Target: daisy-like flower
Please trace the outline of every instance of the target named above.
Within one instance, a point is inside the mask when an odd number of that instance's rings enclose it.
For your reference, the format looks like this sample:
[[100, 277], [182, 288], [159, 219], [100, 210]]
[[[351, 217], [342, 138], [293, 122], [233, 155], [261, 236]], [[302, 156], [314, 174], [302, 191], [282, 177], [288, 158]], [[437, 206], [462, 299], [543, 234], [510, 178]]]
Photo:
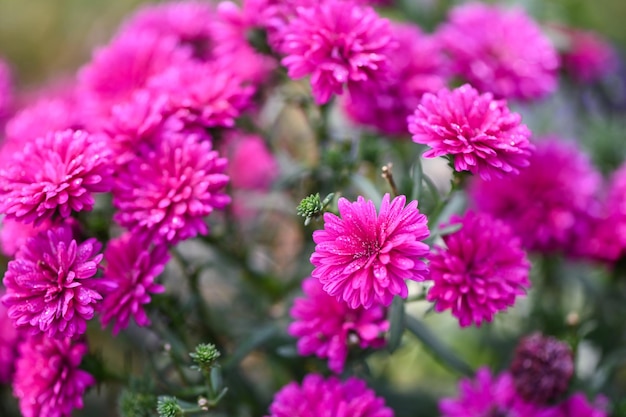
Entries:
[[509, 110], [504, 100], [494, 100], [490, 93], [482, 94], [467, 84], [451, 91], [443, 89], [436, 94], [427, 93], [423, 97], [420, 104], [415, 111], [408, 119], [408, 127], [414, 142], [427, 145], [431, 148], [422, 155], [427, 158], [450, 155], [453, 159], [455, 171], [469, 171], [487, 180], [519, 173], [521, 169], [527, 166], [532, 149], [529, 139], [531, 132], [521, 121], [521, 116]]
[[427, 92], [436, 92], [446, 86], [446, 63], [439, 44], [436, 38], [422, 33], [418, 26], [414, 25], [393, 23], [391, 27], [394, 39], [400, 46], [389, 53], [388, 76], [383, 79], [353, 85], [343, 104], [348, 115], [356, 122], [374, 127], [385, 134], [394, 135], [406, 134], [406, 120], [419, 104], [423, 94]]
[[151, 301], [151, 294], [157, 294], [165, 291], [165, 287], [154, 282], [156, 278], [163, 270], [169, 259], [166, 245], [158, 245], [151, 248], [148, 242], [142, 241], [135, 236], [127, 233], [121, 237], [110, 241], [104, 253], [104, 257], [106, 264], [103, 277], [117, 284], [117, 288], [107, 295], [102, 304], [102, 312], [101, 319], [104, 327], [113, 321], [113, 335], [127, 327], [132, 317], [139, 326], [147, 326], [151, 324], [144, 310], [144, 306]]
[[21, 344], [19, 350], [20, 356], [16, 363], [16, 371], [13, 386], [13, 391], [19, 402], [20, 411], [24, 417], [69, 417], [74, 409], [79, 409], [83, 407], [83, 395], [88, 388], [97, 382], [94, 377], [85, 371], [78, 369], [83, 357], [88, 351], [87, 345], [81, 341], [74, 341], [68, 338], [58, 340], [40, 336], [30, 338]]
[[34, 334], [42, 332], [48, 337], [64, 338], [71, 337], [85, 333], [87, 320], [91, 320], [105, 293], [111, 290], [115, 284], [95, 277], [102, 256], [99, 252], [102, 246], [93, 238], [80, 243], [73, 239], [71, 226], [64, 225], [40, 233], [29, 240], [17, 253], [14, 260], [10, 261], [3, 282], [7, 290], [1, 301], [8, 307], [8, 314], [17, 327], [28, 329]]
[[463, 328], [473, 323], [480, 326], [483, 321], [491, 322], [495, 313], [513, 305], [518, 296], [525, 294], [525, 288], [530, 287], [529, 274], [530, 264], [518, 238], [514, 236], [510, 228], [502, 222], [487, 215], [468, 212], [463, 218], [454, 215], [449, 224], [461, 224], [461, 229], [443, 237], [445, 247], [436, 246], [430, 257], [430, 277], [434, 282], [427, 295], [427, 300], [435, 302], [435, 310], [439, 312], [450, 309]]
[[352, 309], [343, 301], [329, 295], [325, 292], [317, 279], [313, 278], [307, 278], [302, 285], [306, 298], [297, 298], [289, 314], [296, 320], [288, 327], [289, 334], [299, 339], [297, 344], [299, 354], [304, 355], [314, 354], [323, 359], [327, 358], [329, 362], [329, 368], [336, 373], [342, 373], [350, 346], [357, 346], [362, 349], [370, 348], [381, 348], [385, 343], [384, 334], [389, 328], [389, 322], [385, 319], [386, 311], [381, 305], [375, 305], [368, 309], [361, 307]]
[[590, 161], [588, 156], [572, 142], [568, 142], [556, 137], [549, 137], [537, 142], [537, 148], [529, 160], [529, 166], [518, 175], [489, 181], [477, 179], [471, 184], [470, 193], [474, 205], [479, 211], [487, 213], [509, 225], [517, 236], [521, 238], [523, 246], [528, 250], [544, 252], [562, 251], [569, 252], [580, 236], [585, 233], [588, 213], [593, 211], [597, 193], [601, 184], [601, 177]]
[[381, 417], [393, 417], [394, 413], [390, 408], [386, 407], [383, 399], [379, 397], [370, 389], [366, 385], [364, 381], [353, 377], [343, 382], [334, 377], [326, 379], [317, 374], [309, 374], [304, 379], [301, 385], [293, 382], [282, 388], [275, 396], [269, 409], [270, 413], [267, 417], [320, 416]]
[[282, 52], [285, 56], [281, 62], [287, 68], [289, 77], [297, 79], [310, 75], [313, 96], [317, 104], [323, 104], [329, 101], [333, 94], [341, 95], [345, 86], [386, 76], [386, 67], [389, 52], [396, 46], [393, 41], [389, 22], [385, 19], [380, 18], [372, 8], [349, 1], [323, 1], [312, 7], [297, 8], [297, 15], [285, 30]]
[[369, 308], [376, 304], [390, 305], [395, 294], [406, 299], [408, 292], [405, 280], [423, 281], [429, 272], [423, 258], [428, 255], [429, 247], [421, 241], [429, 236], [426, 216], [420, 213], [415, 200], [405, 206], [406, 200], [402, 195], [391, 200], [388, 193], [383, 198], [379, 215], [373, 202], [360, 197], [353, 203], [344, 198], [338, 199], [339, 217], [331, 213], [324, 213], [324, 229], [313, 232], [316, 248], [310, 259], [315, 268], [311, 274], [320, 281], [325, 291], [331, 295], [343, 300], [353, 309], [360, 307]]
[[110, 191], [112, 182], [111, 152], [105, 139], [99, 135], [91, 135], [83, 131], [65, 131], [53, 132], [26, 143], [22, 151], [14, 153], [5, 167], [0, 169], [0, 211], [10, 219], [15, 219], [25, 223], [39, 223], [57, 216], [68, 218], [72, 212], [87, 211], [93, 209], [94, 201], [93, 193]]
[[543, 98], [557, 89], [559, 59], [557, 52], [549, 40], [541, 31], [540, 27], [521, 9], [505, 9], [500, 6], [474, 2], [455, 7], [450, 11], [448, 21], [439, 29], [438, 34], [446, 50], [450, 54], [455, 72], [482, 92], [490, 92], [499, 98], [527, 100]]
[[[18, 330], [14, 327], [13, 322], [8, 316], [8, 309], [0, 302], [0, 384], [5, 384], [12, 381], [14, 367], [18, 352], [18, 345], [21, 338]], [[5, 294], [5, 289], [0, 287], [0, 298]]]
[[230, 197], [223, 193], [229, 177], [224, 174], [227, 161], [211, 149], [211, 140], [207, 135], [200, 132], [168, 131], [155, 138], [154, 143], [141, 143], [137, 156], [118, 172], [113, 191], [113, 204], [119, 211], [113, 216], [117, 222], [142, 238], [155, 243], [167, 243], [172, 245], [200, 234], [208, 234], [208, 227], [205, 222], [205, 218], [216, 209], [224, 208], [230, 201]]
[[169, 99], [169, 108], [187, 123], [197, 124], [206, 127], [233, 127], [235, 120], [250, 103], [254, 88], [243, 84], [243, 80], [225, 66], [213, 64], [190, 62], [185, 65], [175, 66], [150, 80], [149, 85], [150, 90], [157, 94], [167, 95]]

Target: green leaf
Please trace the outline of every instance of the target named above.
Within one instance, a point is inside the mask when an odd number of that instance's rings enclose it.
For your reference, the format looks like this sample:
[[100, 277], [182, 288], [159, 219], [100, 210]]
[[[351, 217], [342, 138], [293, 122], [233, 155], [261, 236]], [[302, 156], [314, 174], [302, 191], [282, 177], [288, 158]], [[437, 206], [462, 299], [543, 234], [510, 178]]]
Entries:
[[419, 201], [422, 196], [423, 188], [423, 168], [421, 162], [421, 158], [417, 158], [415, 163], [412, 168], [412, 179], [413, 183], [411, 195], [411, 200], [417, 200]]
[[374, 185], [370, 180], [362, 175], [358, 174], [354, 174], [351, 178], [352, 185], [359, 189], [363, 193], [364, 197], [373, 201], [375, 205], [379, 205], [382, 200], [382, 196], [378, 189]]
[[390, 327], [389, 336], [387, 344], [387, 348], [390, 353], [392, 353], [399, 347], [405, 327], [405, 301], [399, 296], [395, 296], [392, 304], [390, 310], [389, 318], [390, 322]]
[[273, 323], [260, 328], [241, 344], [240, 344], [230, 357], [228, 361], [222, 366], [225, 368], [229, 368], [236, 365], [250, 353], [264, 344], [271, 339], [278, 333], [278, 329]]

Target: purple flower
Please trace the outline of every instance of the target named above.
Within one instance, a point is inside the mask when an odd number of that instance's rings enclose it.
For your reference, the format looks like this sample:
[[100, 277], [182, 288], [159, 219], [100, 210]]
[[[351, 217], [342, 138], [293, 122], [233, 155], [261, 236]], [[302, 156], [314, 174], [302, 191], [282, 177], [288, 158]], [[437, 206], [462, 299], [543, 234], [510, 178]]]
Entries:
[[159, 245], [151, 248], [148, 242], [142, 241], [135, 236], [127, 233], [121, 237], [110, 241], [104, 253], [104, 257], [106, 264], [103, 277], [117, 284], [116, 289], [106, 295], [102, 305], [102, 323], [104, 327], [113, 321], [113, 335], [127, 327], [132, 316], [139, 326], [150, 326], [150, 321], [144, 310], [144, 306], [151, 301], [151, 294], [157, 294], [165, 291], [165, 287], [154, 282], [156, 278], [163, 270], [169, 259], [166, 245]]
[[228, 181], [228, 176], [224, 174], [227, 161], [211, 149], [211, 139], [204, 133], [181, 131], [167, 131], [161, 135], [158, 135], [152, 143], [144, 143], [139, 146], [137, 157], [118, 171], [113, 192], [113, 205], [119, 210], [113, 217], [120, 224], [141, 237], [155, 242], [172, 244], [209, 232], [204, 218], [217, 209], [224, 208], [231, 200], [223, 191]]
[[414, 113], [408, 119], [408, 127], [414, 142], [427, 145], [431, 148], [422, 155], [427, 158], [450, 155], [453, 159], [455, 171], [469, 171], [486, 180], [519, 173], [521, 169], [527, 166], [532, 149], [529, 139], [531, 132], [522, 122], [519, 114], [510, 112], [505, 101], [494, 100], [492, 95], [488, 93], [480, 95], [475, 89], [467, 84], [451, 91], [443, 89], [436, 94], [426, 93]]
[[97, 135], [91, 135], [83, 131], [67, 131], [53, 132], [26, 143], [22, 151], [14, 153], [8, 164], [0, 170], [0, 212], [6, 214], [7, 218], [37, 224], [57, 216], [68, 218], [72, 211], [79, 212], [92, 210], [94, 203], [93, 193], [110, 191], [112, 175], [111, 153], [104, 137]]
[[427, 295], [427, 300], [435, 302], [435, 311], [452, 310], [452, 314], [459, 319], [460, 324], [463, 328], [474, 323], [479, 327], [483, 321], [491, 322], [495, 313], [514, 305], [516, 298], [525, 293], [525, 288], [530, 287], [529, 274], [530, 264], [518, 238], [514, 236], [510, 228], [502, 222], [482, 213], [478, 214], [469, 211], [464, 217], [453, 216], [449, 224], [460, 224], [462, 229], [442, 237], [446, 247], [436, 246], [429, 259], [431, 273], [430, 277], [434, 282]]
[[599, 34], [589, 31], [578, 30], [570, 28], [561, 27], [559, 34], [565, 35], [567, 42], [567, 47], [562, 53], [563, 69], [576, 80], [583, 83], [592, 83], [616, 71], [619, 62], [615, 51], [607, 40], [603, 39]]
[[406, 198], [402, 195], [394, 198], [392, 202], [387, 193], [383, 198], [378, 216], [374, 203], [361, 197], [352, 203], [344, 198], [339, 199], [338, 205], [340, 217], [330, 213], [324, 213], [324, 229], [313, 232], [313, 239], [317, 245], [311, 257], [311, 261], [315, 268], [311, 275], [318, 279], [327, 293], [345, 301], [353, 309], [360, 307], [369, 308], [378, 303], [388, 307], [396, 294], [406, 299], [408, 292], [405, 280], [422, 281], [426, 278], [428, 269], [423, 259], [428, 253], [428, 246], [421, 241], [429, 236], [426, 217], [417, 210], [417, 201], [412, 201], [405, 207]]
[[555, 49], [536, 23], [521, 9], [506, 10], [498, 6], [475, 2], [455, 7], [449, 12], [449, 21], [439, 29], [438, 34], [453, 62], [455, 72], [482, 92], [490, 92], [499, 98], [527, 100], [543, 98], [557, 89], [559, 59]]
[[[17, 351], [21, 336], [20, 332], [13, 326], [13, 322], [8, 316], [8, 309], [0, 302], [0, 384], [4, 384], [12, 382], [15, 363], [17, 356]], [[5, 294], [5, 289], [0, 287], [0, 298]]]
[[1, 301], [8, 307], [8, 314], [16, 326], [28, 329], [34, 334], [41, 332], [50, 337], [62, 338], [85, 334], [87, 321], [93, 318], [95, 311], [106, 292], [113, 288], [113, 283], [95, 277], [102, 255], [98, 253], [102, 245], [94, 239], [89, 239], [80, 244], [72, 237], [72, 228], [68, 225], [64, 225], [40, 233], [26, 242], [9, 263], [3, 281], [7, 290]]
[[290, 314], [295, 321], [288, 328], [289, 334], [299, 339], [297, 346], [300, 355], [309, 355], [314, 354], [320, 358], [329, 360], [329, 368], [336, 373], [342, 373], [350, 346], [357, 346], [362, 349], [370, 348], [381, 348], [385, 343], [384, 334], [389, 328], [389, 322], [385, 319], [386, 313], [385, 309], [379, 305], [374, 305], [368, 309], [361, 307], [352, 309], [343, 301], [329, 295], [325, 292], [317, 279], [313, 278], [307, 278], [302, 285], [306, 297], [296, 299]]
[[13, 391], [19, 402], [20, 411], [24, 417], [69, 417], [74, 409], [79, 409], [83, 407], [83, 395], [88, 388], [96, 383], [95, 379], [88, 373], [78, 368], [83, 357], [88, 351], [87, 345], [80, 341], [73, 341], [68, 338], [58, 340], [45, 337], [40, 335], [28, 339], [19, 346], [20, 356], [16, 364], [16, 371], [13, 386]]
[[388, 21], [379, 17], [372, 8], [349, 1], [323, 1], [310, 8], [297, 8], [297, 15], [285, 30], [282, 51], [286, 56], [282, 59], [282, 63], [288, 70], [288, 75], [292, 78], [297, 79], [310, 75], [313, 95], [317, 104], [323, 104], [329, 101], [333, 94], [341, 95], [344, 86], [386, 76], [386, 67], [389, 52], [396, 46], [392, 40], [392, 34]]
[[446, 64], [439, 44], [435, 38], [422, 33], [418, 26], [394, 23], [391, 27], [394, 39], [400, 46], [389, 53], [388, 74], [386, 78], [354, 84], [344, 102], [344, 107], [348, 115], [356, 122], [374, 127], [385, 134], [395, 135], [406, 134], [406, 118], [413, 112], [418, 105], [423, 94], [427, 92], [436, 92], [446, 86]]
[[587, 155], [577, 148], [575, 144], [555, 137], [551, 137], [538, 142], [536, 150], [529, 160], [529, 166], [518, 175], [490, 181], [476, 179], [470, 190], [470, 194], [477, 209], [487, 213], [509, 225], [521, 239], [524, 247], [529, 250], [544, 252], [559, 251], [568, 251], [586, 229], [586, 219], [592, 210], [601, 181], [600, 175], [592, 165]]
[[269, 409], [270, 413], [267, 417], [319, 416], [382, 417], [393, 417], [393, 412], [390, 408], [386, 407], [383, 399], [376, 396], [374, 392], [367, 387], [364, 381], [353, 377], [343, 382], [334, 377], [326, 379], [317, 374], [309, 374], [304, 379], [301, 385], [293, 382], [282, 388], [275, 396]]
[[558, 406], [558, 413], [553, 417], [608, 417], [607, 406], [605, 399], [600, 398], [595, 401], [595, 404], [590, 404], [584, 394], [580, 393], [576, 393]]

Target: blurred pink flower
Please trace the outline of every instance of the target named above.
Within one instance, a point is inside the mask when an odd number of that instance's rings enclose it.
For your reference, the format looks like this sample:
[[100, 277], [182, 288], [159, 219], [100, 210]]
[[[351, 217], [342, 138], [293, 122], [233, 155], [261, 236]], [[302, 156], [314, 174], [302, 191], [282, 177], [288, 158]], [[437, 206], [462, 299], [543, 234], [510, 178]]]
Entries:
[[520, 114], [510, 112], [504, 100], [494, 100], [490, 93], [480, 94], [471, 85], [466, 84], [453, 90], [442, 89], [437, 94], [425, 93], [414, 114], [408, 117], [408, 127], [414, 142], [427, 145], [431, 148], [424, 153], [424, 158], [431, 158], [450, 155], [453, 159], [455, 171], [469, 171], [486, 180], [508, 176], [519, 173], [521, 169], [528, 166], [528, 160], [533, 148], [529, 141], [532, 132], [521, 122]]
[[583, 393], [576, 393], [569, 398], [561, 403], [558, 407], [558, 413], [554, 417], [606, 417], [609, 415], [607, 411], [607, 401], [602, 398], [597, 398], [594, 404], [591, 405]]
[[446, 247], [435, 246], [430, 258], [430, 277], [434, 282], [427, 295], [427, 300], [435, 302], [435, 310], [439, 312], [450, 309], [463, 328], [472, 324], [479, 326], [485, 321], [490, 323], [496, 313], [514, 305], [517, 297], [525, 294], [525, 290], [531, 285], [529, 278], [530, 263], [521, 247], [519, 239], [513, 235], [511, 229], [502, 222], [484, 214], [477, 214], [470, 211], [463, 217], [453, 216], [449, 225], [460, 224], [462, 229], [442, 237]]
[[521, 9], [508, 10], [496, 5], [474, 2], [454, 7], [449, 13], [448, 21], [439, 28], [438, 35], [451, 57], [456, 72], [480, 91], [493, 93], [496, 98], [528, 100], [543, 98], [557, 89], [559, 60], [557, 52], [549, 40], [541, 31], [540, 27]]
[[10, 68], [4, 60], [0, 58], [0, 126], [4, 121], [10, 114], [12, 110], [13, 104], [13, 85]]
[[267, 417], [321, 416], [378, 417], [393, 417], [394, 413], [391, 409], [385, 406], [384, 400], [367, 387], [364, 381], [352, 377], [343, 382], [334, 377], [324, 378], [317, 374], [308, 374], [303, 380], [301, 385], [293, 382], [285, 386], [276, 394], [272, 403], [269, 408], [270, 413]]
[[25, 244], [28, 239], [35, 236], [41, 232], [49, 229], [52, 227], [52, 223], [48, 220], [43, 221], [38, 225], [34, 225], [33, 223], [25, 224], [17, 220], [4, 218], [0, 223], [0, 246], [2, 253], [12, 258], [18, 250]]
[[352, 309], [343, 301], [329, 295], [325, 292], [317, 279], [313, 278], [308, 278], [301, 284], [306, 297], [296, 299], [290, 313], [294, 321], [289, 327], [288, 333], [298, 339], [298, 351], [300, 355], [309, 355], [313, 354], [323, 359], [328, 359], [329, 367], [334, 373], [342, 373], [351, 344], [362, 349], [370, 348], [379, 348], [385, 345], [384, 333], [389, 329], [389, 322], [385, 319], [386, 313], [385, 309], [379, 305], [374, 305], [368, 309], [361, 307]]
[[281, 51], [285, 56], [281, 63], [286, 67], [291, 78], [298, 79], [310, 75], [313, 96], [317, 104], [327, 103], [334, 94], [341, 95], [346, 84], [349, 88], [356, 83], [387, 76], [388, 53], [396, 47], [388, 21], [379, 17], [372, 8], [349, 1], [323, 1], [311, 7], [300, 7], [296, 9], [297, 15], [284, 31], [284, 40]]
[[[12, 381], [15, 364], [17, 358], [18, 344], [21, 338], [18, 330], [14, 327], [13, 322], [8, 316], [8, 309], [0, 302], [0, 384], [10, 383]], [[5, 293], [5, 289], [0, 286], [0, 299]]]
[[40, 336], [34, 336], [20, 344], [19, 352], [20, 356], [16, 363], [16, 370], [13, 385], [13, 391], [19, 402], [20, 411], [24, 417], [69, 417], [74, 409], [79, 409], [83, 407], [83, 395], [88, 388], [97, 382], [88, 372], [79, 369], [83, 357], [88, 351], [87, 345], [81, 341], [73, 341], [68, 338], [58, 340]]
[[568, 42], [568, 46], [562, 53], [563, 68], [567, 72], [575, 79], [584, 83], [590, 83], [598, 80], [616, 71], [618, 66], [618, 59], [615, 51], [608, 42], [599, 35], [593, 32], [565, 28], [561, 31], [566, 35]]
[[312, 236], [317, 246], [310, 259], [315, 268], [311, 275], [320, 280], [325, 291], [332, 296], [343, 300], [353, 309], [360, 307], [369, 308], [376, 304], [390, 305], [394, 296], [399, 295], [403, 298], [407, 298], [408, 292], [405, 280], [422, 281], [427, 277], [428, 269], [423, 258], [428, 255], [429, 247], [421, 241], [429, 236], [426, 217], [418, 211], [417, 201], [412, 201], [405, 207], [406, 199], [402, 194], [391, 201], [388, 193], [383, 198], [379, 215], [373, 201], [358, 197], [357, 201], [352, 203], [344, 198], [338, 199], [339, 217], [331, 213], [324, 213], [324, 229], [315, 231]]

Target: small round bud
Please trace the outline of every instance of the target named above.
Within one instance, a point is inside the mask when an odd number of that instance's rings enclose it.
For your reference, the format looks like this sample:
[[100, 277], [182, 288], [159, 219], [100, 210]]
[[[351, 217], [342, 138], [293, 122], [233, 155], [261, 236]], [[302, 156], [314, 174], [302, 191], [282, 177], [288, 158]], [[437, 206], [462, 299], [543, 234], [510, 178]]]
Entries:
[[160, 417], [183, 417], [183, 411], [176, 398], [168, 396], [159, 396], [157, 404], [157, 412]]
[[196, 348], [195, 352], [190, 353], [191, 357], [197, 366], [197, 368], [203, 371], [208, 372], [214, 365], [216, 361], [221, 355], [220, 353], [213, 344], [199, 344]]

